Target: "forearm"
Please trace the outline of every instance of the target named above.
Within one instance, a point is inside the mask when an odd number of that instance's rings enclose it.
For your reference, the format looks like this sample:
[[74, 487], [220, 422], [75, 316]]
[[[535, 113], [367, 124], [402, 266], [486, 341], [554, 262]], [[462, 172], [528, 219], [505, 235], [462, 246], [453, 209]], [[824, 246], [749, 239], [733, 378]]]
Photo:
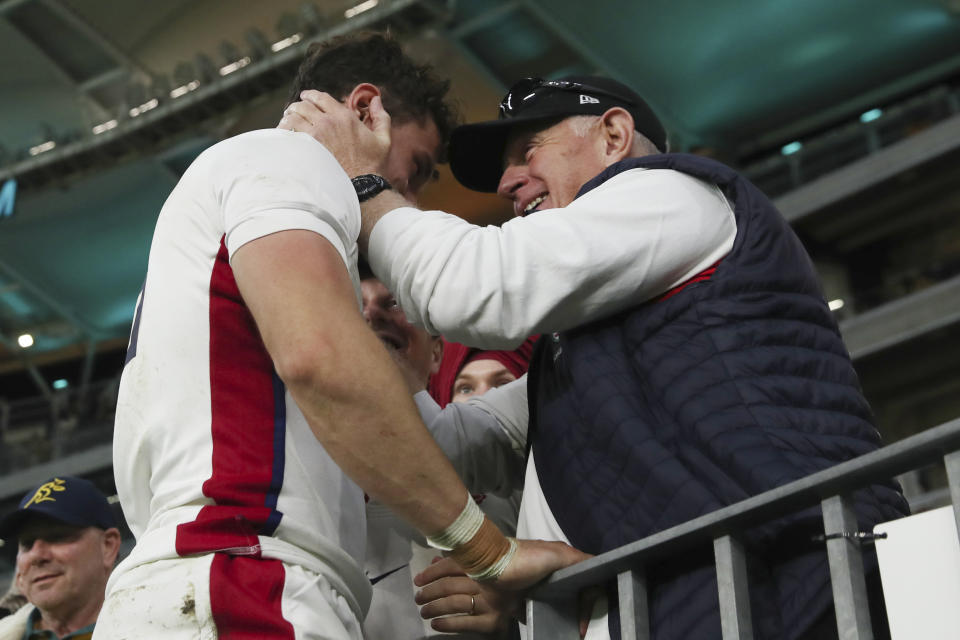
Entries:
[[359, 312], [356, 296], [340, 255], [326, 239], [309, 231], [285, 231], [257, 239], [238, 249], [231, 263], [242, 298], [252, 314], [277, 371], [319, 441], [348, 476], [423, 533], [432, 534], [448, 526], [462, 510], [468, 492], [419, 419], [401, 377], [382, 344], [366, 326]]
[[[402, 208], [383, 213], [368, 238], [367, 257], [375, 273], [395, 295], [411, 321], [455, 341], [491, 348], [511, 348], [533, 333], [559, 332], [631, 307], [660, 294], [714, 264], [730, 250], [736, 229], [730, 207], [717, 188], [670, 171], [648, 171], [639, 175], [619, 176], [563, 209], [541, 211], [525, 218], [512, 220], [500, 227], [477, 227], [448, 214]], [[465, 274], [473, 274], [469, 286], [464, 286]]]
[[361, 252], [366, 253], [368, 248], [369, 238], [374, 227], [385, 214], [392, 210], [411, 205], [400, 194], [392, 190], [387, 190], [361, 204], [361, 228], [358, 240], [358, 245]]
[[505, 497], [522, 487], [524, 472], [524, 450], [515, 446], [506, 432], [494, 416], [475, 405], [454, 403], [448, 404], [442, 411], [433, 403], [436, 412], [424, 412], [423, 402], [418, 400], [417, 404], [431, 434], [444, 453], [450, 460], [459, 476], [472, 493], [491, 493]]
[[423, 533], [429, 535], [444, 529], [463, 509], [466, 490], [452, 466], [420, 421], [410, 396], [384, 348], [372, 333], [361, 325], [353, 336], [345, 327], [340, 329], [336, 340], [324, 349], [324, 365], [308, 375], [298, 376], [291, 380], [288, 388], [318, 439], [338, 465], [373, 498], [384, 504]]

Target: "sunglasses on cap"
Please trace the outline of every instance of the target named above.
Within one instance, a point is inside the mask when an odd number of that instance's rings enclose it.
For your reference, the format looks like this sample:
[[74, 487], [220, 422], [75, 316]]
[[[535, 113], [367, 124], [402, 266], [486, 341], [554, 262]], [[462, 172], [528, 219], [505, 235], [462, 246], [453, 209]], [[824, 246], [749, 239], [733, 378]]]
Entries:
[[537, 101], [538, 97], [557, 91], [579, 92], [584, 94], [605, 96], [629, 105], [634, 105], [636, 100], [618, 93], [579, 82], [559, 80], [553, 81], [535, 77], [529, 77], [521, 80], [514, 84], [499, 104], [499, 115], [501, 119], [515, 116], [522, 110], [531, 106]]

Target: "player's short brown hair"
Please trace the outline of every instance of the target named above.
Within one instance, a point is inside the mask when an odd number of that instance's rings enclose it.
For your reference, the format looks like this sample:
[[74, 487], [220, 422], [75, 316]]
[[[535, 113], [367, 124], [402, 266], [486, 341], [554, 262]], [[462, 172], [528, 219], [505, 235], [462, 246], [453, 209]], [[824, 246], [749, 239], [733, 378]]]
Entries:
[[444, 157], [451, 132], [461, 121], [456, 107], [447, 99], [450, 81], [439, 78], [431, 65], [416, 63], [404, 53], [398, 41], [387, 33], [364, 31], [349, 34], [311, 45], [298, 71], [287, 104], [297, 101], [301, 91], [308, 89], [320, 90], [342, 100], [360, 83], [370, 83], [381, 89], [383, 105], [395, 122], [401, 123], [412, 120], [424, 123], [429, 116], [436, 123], [441, 139], [441, 149]]

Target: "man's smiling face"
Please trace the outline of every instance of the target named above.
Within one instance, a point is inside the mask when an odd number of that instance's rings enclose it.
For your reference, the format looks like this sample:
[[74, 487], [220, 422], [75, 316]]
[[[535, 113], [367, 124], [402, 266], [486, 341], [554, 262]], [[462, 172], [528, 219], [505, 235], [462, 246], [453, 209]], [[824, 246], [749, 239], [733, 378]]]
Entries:
[[413, 367], [425, 384], [428, 377], [438, 369], [442, 353], [442, 340], [438, 337], [430, 336], [427, 331], [408, 322], [404, 313], [397, 303], [392, 293], [378, 279], [371, 277], [361, 280], [363, 315], [368, 324], [384, 345], [402, 355]]
[[504, 169], [497, 195], [513, 201], [514, 215], [522, 216], [541, 209], [565, 207], [573, 201], [583, 184], [601, 172], [606, 166], [602, 152], [603, 139], [597, 127], [592, 124], [583, 136], [574, 126], [574, 120], [568, 118], [552, 125], [533, 127], [517, 127], [510, 134], [504, 155]]
[[105, 531], [95, 527], [78, 527], [40, 516], [35, 516], [26, 521], [21, 527], [18, 534], [19, 544], [17, 559], [18, 583], [24, 596], [41, 610], [54, 611], [86, 602], [100, 585], [104, 585], [114, 558], [104, 546]]

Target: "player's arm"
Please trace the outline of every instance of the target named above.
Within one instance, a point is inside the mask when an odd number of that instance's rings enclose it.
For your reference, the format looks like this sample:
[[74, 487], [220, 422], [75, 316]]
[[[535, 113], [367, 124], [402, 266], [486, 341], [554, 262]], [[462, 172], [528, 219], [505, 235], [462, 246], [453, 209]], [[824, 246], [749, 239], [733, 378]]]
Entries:
[[356, 297], [341, 256], [325, 237], [307, 230], [288, 230], [268, 235], [241, 246], [233, 256], [232, 265], [240, 292], [252, 314], [277, 371], [304, 414], [311, 429], [339, 466], [372, 496], [385, 503], [422, 531], [430, 533], [444, 529], [459, 513], [466, 493], [453, 469], [419, 421], [410, 396], [385, 349], [366, 326], [358, 309]]
[[[239, 290], [255, 321], [276, 369], [320, 442], [338, 465], [372, 497], [382, 502], [428, 537], [446, 531], [473, 503], [455, 472], [418, 418], [412, 399], [384, 347], [364, 323], [342, 259], [331, 243], [319, 234], [303, 230], [288, 230], [260, 237], [236, 249], [231, 262]], [[565, 544], [521, 541], [515, 556], [497, 582], [500, 588], [523, 588], [584, 556]], [[500, 545], [502, 534], [485, 526], [487, 547]], [[479, 534], [455, 550], [453, 555], [479, 548]]]

